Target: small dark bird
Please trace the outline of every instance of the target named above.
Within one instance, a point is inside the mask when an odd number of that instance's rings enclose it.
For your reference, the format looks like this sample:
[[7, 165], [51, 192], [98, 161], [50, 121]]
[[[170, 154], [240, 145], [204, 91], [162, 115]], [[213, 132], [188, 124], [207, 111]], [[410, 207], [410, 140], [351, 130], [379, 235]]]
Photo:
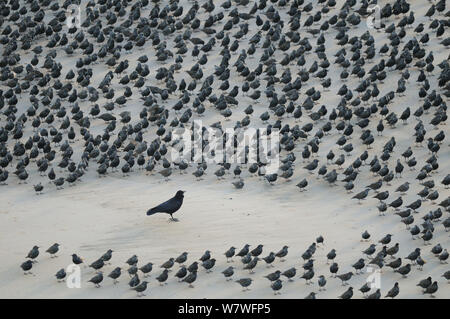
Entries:
[[262, 252], [263, 248], [263, 245], [261, 244], [257, 246], [257, 247], [250, 251], [251, 255], [255, 257], [259, 256]]
[[38, 185], [34, 185], [34, 187], [36, 194], [42, 194], [42, 191], [44, 188], [41, 183], [36, 184]]
[[162, 287], [164, 284], [168, 284], [165, 282], [168, 278], [168, 269], [164, 269], [162, 273], [157, 277], [156, 278]]
[[325, 278], [326, 277], [322, 275], [321, 274], [318, 278], [319, 291], [323, 291], [326, 290], [325, 286], [327, 282]]
[[214, 267], [216, 260], [213, 258], [209, 259], [208, 259], [203, 262], [202, 265], [205, 269], [207, 273], [208, 273], [212, 272], [212, 268]]
[[427, 277], [427, 278], [420, 281], [416, 286], [418, 286], [422, 288], [423, 289], [425, 289], [429, 287], [432, 283], [432, 279], [431, 277]]
[[337, 271], [338, 273], [339, 267], [338, 265], [335, 261], [330, 267], [329, 269], [331, 274], [332, 274], [331, 277], [336, 277]]
[[103, 254], [101, 258], [104, 262], [106, 262], [110, 261], [111, 257], [112, 259], [112, 254], [113, 250], [109, 249], [108, 250], [108, 251]]
[[78, 265], [83, 263], [83, 259], [76, 254], [72, 254], [72, 260], [73, 264]]
[[430, 286], [425, 289], [423, 293], [425, 294], [429, 294], [431, 295], [429, 296], [434, 298], [433, 294], [438, 291], [438, 286], [437, 281], [434, 281]]
[[150, 276], [149, 275], [153, 268], [153, 263], [150, 262], [145, 265], [139, 268], [139, 269], [143, 274], [144, 272], [144, 277]]
[[337, 250], [333, 249], [327, 254], [327, 265], [331, 259], [332, 262], [336, 256], [336, 251]]
[[39, 247], [38, 246], [34, 246], [29, 252], [26, 258], [29, 258], [33, 260], [33, 262], [38, 262], [36, 261], [34, 260], [38, 257], [39, 253], [39, 249], [38, 251]]
[[100, 258], [89, 265], [89, 267], [96, 269], [94, 270], [98, 270], [100, 269], [104, 266], [104, 262], [102, 258]]
[[345, 299], [343, 300], [350, 299], [353, 297], [353, 287], [349, 287], [347, 291], [346, 291], [340, 296], [338, 297], [341, 299]]
[[275, 253], [271, 252], [270, 252], [268, 256], [262, 258], [262, 261], [263, 259], [266, 263], [268, 268], [269, 267], [273, 267], [273, 265], [272, 264], [275, 259]]
[[370, 291], [371, 290], [370, 283], [366, 282], [359, 290], [360, 291], [363, 293], [364, 297], [366, 297], [366, 293]]
[[164, 268], [166, 270], [170, 271], [170, 268], [172, 268], [174, 264], [174, 258], [170, 258], [169, 260], [163, 263], [160, 267], [160, 268]]
[[229, 248], [224, 254], [225, 255], [227, 259], [227, 263], [230, 262], [230, 258], [232, 263], [233, 262], [232, 258], [235, 254], [235, 249], [237, 249], [233, 246]]
[[367, 229], [362, 235], [362, 239], [365, 241], [369, 240], [370, 236], [372, 236], [368, 233]]
[[128, 265], [132, 266], [137, 264], [138, 262], [138, 257], [135, 255], [133, 255], [133, 256], [129, 258], [126, 262]]
[[400, 291], [399, 286], [397, 281], [394, 285], [394, 287], [389, 290], [385, 297], [385, 298], [389, 297], [393, 299], [394, 298], [398, 295]]
[[366, 190], [362, 191], [351, 198], [354, 199], [358, 199], [358, 201], [360, 204], [362, 199], [363, 201], [367, 196], [370, 189], [364, 189]]
[[130, 276], [130, 277], [136, 274], [138, 270], [137, 266], [136, 265], [132, 265], [127, 271]]
[[251, 261], [244, 266], [244, 269], [249, 270], [249, 273], [254, 273], [253, 269], [256, 267], [257, 263], [260, 259], [258, 257], [254, 257]]
[[24, 275], [31, 274], [33, 273], [30, 271], [32, 268], [33, 262], [30, 260], [26, 260], [28, 261], [23, 262], [20, 267], [21, 267], [24, 272]]
[[211, 258], [211, 252], [208, 250], [206, 250], [202, 256], [201, 256], [199, 260], [203, 262]]
[[51, 259], [52, 258], [58, 257], [55, 255], [59, 250], [59, 246], [61, 246], [57, 243], [54, 244], [45, 251], [47, 252], [51, 255]]
[[275, 295], [280, 294], [282, 293], [278, 290], [281, 290], [282, 286], [282, 280], [278, 279], [272, 283], [271, 286], [272, 290], [273, 290]]
[[102, 272], [98, 272], [95, 276], [91, 278], [88, 282], [90, 282], [94, 283], [95, 287], [98, 288], [100, 287], [100, 284], [103, 280], [103, 276]]
[[356, 271], [355, 275], [356, 274], [360, 274], [358, 273], [363, 269], [365, 265], [364, 260], [363, 258], [360, 258], [357, 262], [352, 265], [352, 266]]
[[392, 235], [391, 234], [387, 234], [386, 236], [382, 238], [379, 242], [380, 243], [384, 245], [386, 245], [390, 243]]
[[306, 283], [307, 285], [312, 284], [312, 281], [311, 281], [314, 276], [314, 270], [312, 269], [310, 269], [306, 271], [300, 278], [302, 278], [306, 280]]
[[145, 296], [145, 294], [143, 293], [147, 288], [147, 286], [148, 282], [144, 280], [138, 285], [132, 288], [134, 290], [138, 293], [137, 294], [138, 297]]
[[181, 282], [183, 278], [187, 275], [187, 270], [185, 266], [181, 266], [180, 268], [175, 275], [175, 277], [179, 278], [179, 282]]
[[312, 292], [303, 299], [316, 299], [316, 293], [314, 292]]
[[449, 255], [448, 251], [446, 250], [448, 249], [444, 249], [444, 251], [439, 255], [438, 259], [439, 259], [441, 263], [445, 264], [447, 263], [446, 260], [448, 259]]
[[411, 270], [411, 264], [407, 264], [407, 265], [401, 267], [393, 271], [399, 273], [405, 278], [406, 278], [408, 274]]
[[347, 281], [350, 280], [353, 275], [353, 272], [347, 272], [349, 273], [345, 273], [341, 275], [337, 275], [337, 278], [341, 279], [342, 283], [342, 285], [346, 285], [348, 284]]
[[175, 262], [181, 265], [187, 260], [187, 256], [188, 254], [187, 252], [183, 252], [182, 254], [175, 259]]
[[66, 273], [64, 268], [62, 268], [55, 274], [55, 278], [56, 277], [58, 282], [60, 282], [64, 281], [65, 276], [66, 278]]
[[250, 278], [241, 278], [241, 279], [234, 281], [240, 284], [244, 289], [242, 290], [245, 291], [250, 290], [250, 288], [248, 288], [251, 284], [252, 283], [252, 279]]
[[238, 252], [239, 253], [235, 255], [239, 257], [243, 257], [245, 256], [249, 253], [249, 249], [250, 245], [249, 244], [245, 244], [243, 248]]
[[199, 271], [198, 270], [198, 262], [196, 261], [194, 262], [190, 265], [187, 267], [189, 268], [187, 268], [189, 272]]
[[305, 178], [297, 184], [296, 185], [300, 190], [301, 192], [306, 191], [305, 187], [306, 188], [308, 184], [308, 183], [306, 179]]
[[287, 257], [288, 252], [288, 248], [290, 247], [287, 246], [283, 246], [281, 250], [274, 255], [279, 258], [280, 258], [280, 261], [282, 262], [286, 261], [283, 259], [286, 255]]
[[375, 246], [376, 248], [375, 244], [371, 244], [368, 248], [363, 251], [364, 254], [368, 256], [374, 255], [372, 254], [375, 253], [376, 249]]
[[116, 284], [120, 281], [116, 280], [121, 276], [121, 268], [119, 267], [117, 267], [107, 276], [113, 279], [113, 283]]
[[182, 281], [188, 283], [190, 288], [191, 288], [195, 287], [191, 284], [196, 281], [197, 275], [197, 271], [193, 271], [189, 273]]
[[293, 281], [292, 277], [293, 278], [294, 278], [296, 274], [296, 268], [293, 267], [283, 272], [282, 275], [288, 278], [289, 281]]
[[381, 294], [380, 289], [377, 289], [375, 293], [374, 291], [374, 293], [367, 296], [367, 299], [379, 299], [381, 298]]
[[234, 273], [234, 268], [235, 267], [231, 266], [229, 267], [223, 271], [222, 272], [222, 273], [226, 279], [227, 281], [232, 280], [231, 276], [232, 277]]

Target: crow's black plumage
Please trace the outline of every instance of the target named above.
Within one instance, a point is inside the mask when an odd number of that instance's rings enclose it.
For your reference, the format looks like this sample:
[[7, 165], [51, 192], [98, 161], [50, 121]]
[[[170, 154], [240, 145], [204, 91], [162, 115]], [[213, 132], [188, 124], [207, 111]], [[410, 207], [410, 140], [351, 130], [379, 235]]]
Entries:
[[170, 215], [172, 219], [172, 220], [176, 221], [175, 220], [172, 215], [177, 211], [179, 210], [182, 205], [184, 197], [184, 191], [179, 190], [174, 197], [159, 205], [150, 209], [147, 211], [147, 215], [152, 215], [156, 213], [166, 213]]

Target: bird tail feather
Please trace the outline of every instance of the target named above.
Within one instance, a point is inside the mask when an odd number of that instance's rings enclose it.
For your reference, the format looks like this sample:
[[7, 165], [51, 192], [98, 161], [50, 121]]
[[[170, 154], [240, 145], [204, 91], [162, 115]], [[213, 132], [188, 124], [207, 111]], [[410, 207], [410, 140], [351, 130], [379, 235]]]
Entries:
[[150, 209], [149, 209], [146, 214], [148, 216], [152, 215], [158, 212], [156, 208], [157, 207]]

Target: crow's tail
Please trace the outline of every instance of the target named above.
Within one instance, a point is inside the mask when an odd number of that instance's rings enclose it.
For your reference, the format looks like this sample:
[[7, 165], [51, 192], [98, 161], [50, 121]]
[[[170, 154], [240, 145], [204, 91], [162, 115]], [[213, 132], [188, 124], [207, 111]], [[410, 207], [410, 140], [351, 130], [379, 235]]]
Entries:
[[146, 215], [150, 216], [148, 215], [154, 215], [152, 214], [158, 213], [157, 207], [155, 207], [153, 208], [148, 210], [146, 214]]

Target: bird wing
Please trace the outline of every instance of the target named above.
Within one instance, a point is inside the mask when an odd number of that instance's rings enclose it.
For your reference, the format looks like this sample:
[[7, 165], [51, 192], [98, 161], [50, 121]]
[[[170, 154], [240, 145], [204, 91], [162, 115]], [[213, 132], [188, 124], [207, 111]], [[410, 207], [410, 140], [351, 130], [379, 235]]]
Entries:
[[163, 213], [172, 213], [179, 209], [181, 205], [180, 201], [174, 198], [172, 198], [157, 206], [152, 208], [147, 211], [147, 215], [153, 215], [153, 214], [162, 212]]

